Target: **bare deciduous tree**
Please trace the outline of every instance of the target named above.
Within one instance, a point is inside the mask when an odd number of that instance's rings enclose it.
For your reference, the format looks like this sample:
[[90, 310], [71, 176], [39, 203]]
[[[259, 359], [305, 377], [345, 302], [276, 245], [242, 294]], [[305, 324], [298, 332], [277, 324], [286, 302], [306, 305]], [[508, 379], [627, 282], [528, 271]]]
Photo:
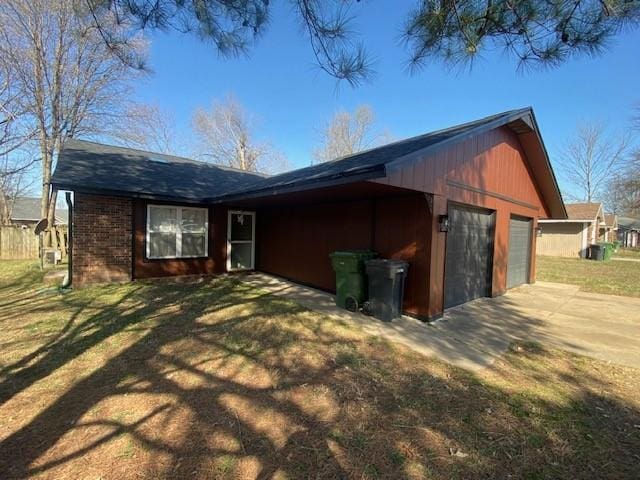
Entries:
[[559, 160], [560, 172], [573, 187], [577, 194], [577, 199], [589, 202], [602, 198], [608, 181], [624, 166], [627, 159], [629, 144], [629, 138], [625, 136], [617, 137], [606, 134], [604, 127], [596, 124], [585, 124], [579, 127], [575, 137], [566, 147]]
[[[0, 5], [0, 61], [11, 73], [21, 108], [36, 128], [36, 137], [42, 168], [42, 216], [48, 218], [50, 226], [54, 221], [56, 194], [52, 191], [50, 182], [54, 159], [66, 139], [81, 134], [97, 134], [110, 127], [121, 110], [122, 98], [126, 95], [130, 69], [115, 56], [88, 17], [85, 3], [72, 0], [4, 0]], [[115, 18], [101, 18], [103, 28], [126, 29], [128, 25], [118, 25]], [[130, 44], [142, 52], [146, 46], [139, 40]]]
[[391, 136], [387, 133], [374, 133], [375, 115], [371, 107], [367, 105], [359, 105], [353, 113], [339, 110], [321, 132], [321, 145], [312, 154], [317, 163], [329, 161], [359, 152], [391, 140]]
[[273, 173], [275, 170], [283, 170], [282, 162], [287, 163], [283, 156], [267, 143], [258, 140], [255, 133], [256, 121], [233, 96], [229, 96], [222, 102], [214, 102], [210, 111], [200, 108], [195, 111], [192, 120], [192, 125], [199, 143], [198, 147], [197, 156], [214, 163], [248, 171]]
[[6, 66], [4, 62], [0, 62], [0, 224], [9, 224], [13, 208], [16, 198], [22, 194], [27, 187], [27, 176], [31, 167], [35, 164], [37, 159], [32, 156], [26, 155], [21, 149], [34, 135], [35, 129], [25, 121], [26, 113], [21, 106], [19, 94], [11, 69]]
[[607, 207], [612, 212], [633, 217], [640, 216], [640, 152], [635, 152], [631, 161], [625, 167], [622, 171], [612, 177], [607, 185], [607, 193], [605, 199]]
[[119, 123], [115, 132], [111, 135], [117, 142], [129, 147], [134, 148], [168, 154], [178, 154], [181, 149], [178, 144], [177, 134], [175, 130], [175, 121], [171, 113], [154, 104], [132, 104]]
[[35, 162], [32, 158], [25, 158], [21, 155], [7, 155], [0, 155], [0, 225], [6, 225], [10, 224], [11, 217], [16, 198], [22, 195], [28, 190], [31, 185], [29, 171]]
[[[17, 83], [13, 77], [13, 71], [5, 63], [0, 61], [0, 156], [5, 156], [20, 148], [33, 137], [35, 130], [32, 126], [26, 124], [26, 113], [21, 105], [20, 93], [17, 87]], [[15, 167], [14, 168], [21, 169], [21, 166]]]

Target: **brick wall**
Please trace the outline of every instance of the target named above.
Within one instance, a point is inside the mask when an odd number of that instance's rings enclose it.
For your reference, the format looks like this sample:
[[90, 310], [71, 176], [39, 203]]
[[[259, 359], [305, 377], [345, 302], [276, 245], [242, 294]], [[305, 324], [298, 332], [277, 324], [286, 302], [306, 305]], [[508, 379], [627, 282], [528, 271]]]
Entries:
[[132, 200], [127, 198], [80, 194], [76, 194], [73, 213], [73, 285], [78, 286], [99, 282], [109, 282], [128, 281], [132, 279]]

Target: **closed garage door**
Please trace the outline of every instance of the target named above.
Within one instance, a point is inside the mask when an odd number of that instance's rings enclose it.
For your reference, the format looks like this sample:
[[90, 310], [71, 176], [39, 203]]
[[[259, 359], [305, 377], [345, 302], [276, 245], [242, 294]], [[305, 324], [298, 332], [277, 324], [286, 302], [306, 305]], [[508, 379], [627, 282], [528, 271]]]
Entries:
[[530, 219], [514, 218], [510, 218], [510, 224], [509, 245], [507, 279], [507, 288], [511, 288], [528, 282], [531, 253], [531, 244], [532, 224]]
[[450, 227], [447, 235], [445, 269], [445, 287], [444, 298], [445, 308], [455, 306], [477, 298], [490, 295], [491, 281], [494, 223], [494, 213], [467, 207], [453, 206], [449, 208]]

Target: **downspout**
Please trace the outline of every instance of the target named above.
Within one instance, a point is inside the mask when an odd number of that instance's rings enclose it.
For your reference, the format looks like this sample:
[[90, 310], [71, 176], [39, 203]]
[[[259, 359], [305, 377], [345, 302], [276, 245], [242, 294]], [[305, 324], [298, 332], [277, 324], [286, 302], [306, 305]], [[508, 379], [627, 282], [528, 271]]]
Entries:
[[67, 249], [68, 261], [68, 270], [62, 283], [62, 288], [67, 288], [71, 287], [72, 281], [73, 247], [73, 204], [71, 200], [71, 192], [65, 192], [66, 201], [68, 209], [68, 230], [67, 237], [68, 245]]

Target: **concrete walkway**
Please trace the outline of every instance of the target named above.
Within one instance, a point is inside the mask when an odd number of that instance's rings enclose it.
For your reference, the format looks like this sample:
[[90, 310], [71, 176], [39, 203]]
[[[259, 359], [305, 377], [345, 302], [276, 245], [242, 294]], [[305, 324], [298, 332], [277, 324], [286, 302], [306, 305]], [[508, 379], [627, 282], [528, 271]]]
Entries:
[[512, 290], [504, 296], [494, 299], [484, 298], [447, 310], [442, 319], [432, 323], [425, 323], [407, 316], [389, 323], [335, 307], [333, 295], [261, 273], [243, 275], [243, 280], [256, 287], [288, 298], [310, 309], [360, 325], [365, 331], [405, 345], [424, 355], [437, 357], [452, 364], [474, 371], [480, 370], [490, 365], [505, 352], [511, 343], [518, 340], [532, 340], [608, 361], [640, 368], [640, 299], [580, 292], [576, 286], [539, 282], [534, 285], [526, 285]]

